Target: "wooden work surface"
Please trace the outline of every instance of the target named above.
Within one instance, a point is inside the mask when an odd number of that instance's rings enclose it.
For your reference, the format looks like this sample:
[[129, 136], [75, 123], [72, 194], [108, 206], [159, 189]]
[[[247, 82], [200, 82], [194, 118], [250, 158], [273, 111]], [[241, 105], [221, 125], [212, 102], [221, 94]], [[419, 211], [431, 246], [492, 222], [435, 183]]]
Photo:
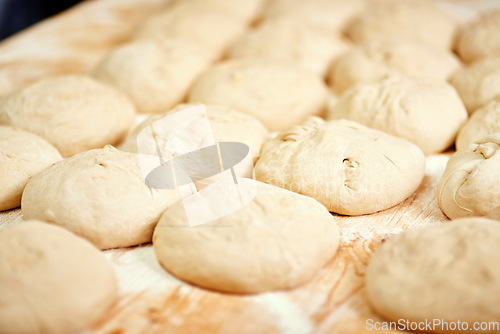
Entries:
[[[416, 228], [448, 221], [437, 205], [436, 187], [450, 154], [428, 156], [425, 178], [417, 192], [398, 206], [379, 213], [357, 217], [336, 217], [341, 233], [341, 245], [336, 255], [309, 283], [292, 290], [250, 295], [234, 295], [205, 290], [180, 281], [163, 270], [157, 262], [151, 245], [104, 251], [105, 255], [113, 262], [119, 280], [120, 296], [118, 301], [88, 333], [253, 333], [339, 333], [344, 334], [377, 333], [364, 329], [367, 318], [382, 321], [370, 308], [365, 295], [364, 276], [367, 264], [371, 255], [384, 239], [409, 228]], [[107, 50], [127, 40], [136, 25], [148, 15], [162, 6], [162, 0], [102, 0], [85, 2], [66, 12], [26, 30], [0, 44], [0, 96], [39, 77], [63, 73], [86, 72]], [[450, 0], [445, 6], [453, 2], [466, 5], [455, 10], [468, 19], [474, 16], [471, 8], [487, 9], [495, 5], [500, 5], [500, 1]], [[19, 222], [23, 218], [19, 209], [0, 213], [0, 227]]]

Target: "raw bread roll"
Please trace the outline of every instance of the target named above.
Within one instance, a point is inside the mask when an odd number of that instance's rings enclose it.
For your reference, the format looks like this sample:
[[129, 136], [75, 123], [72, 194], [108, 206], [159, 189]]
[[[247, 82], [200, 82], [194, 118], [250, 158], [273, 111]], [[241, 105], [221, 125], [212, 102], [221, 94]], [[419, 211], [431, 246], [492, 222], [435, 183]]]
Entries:
[[457, 24], [454, 19], [442, 11], [433, 1], [421, 0], [394, 0], [374, 4], [368, 7], [362, 12], [350, 21], [346, 28], [346, 33], [355, 43], [367, 42], [373, 40], [382, 38], [395, 37], [405, 39], [414, 39], [429, 43], [441, 48], [450, 49], [454, 40]]
[[151, 241], [154, 227], [165, 209], [180, 199], [178, 191], [169, 189], [161, 190], [148, 188], [140, 171], [138, 155], [122, 152], [111, 147], [107, 147], [78, 154], [62, 161], [34, 176], [28, 183], [23, 194], [21, 208], [25, 219], [38, 219], [64, 227], [89, 240], [101, 249], [132, 246]]
[[456, 89], [463, 101], [469, 113], [472, 113], [478, 108], [484, 105], [496, 97], [500, 96], [500, 57], [493, 57], [480, 60], [466, 67], [457, 70], [450, 78], [450, 82]]
[[11, 209], [20, 206], [22, 193], [26, 184], [32, 176], [56, 162], [62, 159], [58, 151], [50, 144], [45, 140], [33, 134], [14, 128], [4, 126], [0, 126], [0, 211]]
[[332, 34], [339, 33], [346, 23], [365, 6], [364, 1], [360, 0], [310, 0], [306, 1], [300, 0], [274, 0], [269, 2], [267, 7], [263, 12], [263, 18], [264, 22], [283, 18], [292, 20], [296, 22], [301, 22], [315, 28], [320, 29]]
[[284, 19], [265, 22], [254, 30], [248, 32], [235, 41], [230, 47], [227, 53], [229, 58], [267, 58], [277, 60], [293, 61], [322, 76], [324, 76], [330, 65], [331, 59], [347, 49], [347, 44], [340, 38], [312, 28], [302, 23]]
[[361, 84], [350, 89], [341, 96], [338, 102], [329, 112], [329, 119], [348, 119], [408, 140], [419, 146], [425, 154], [439, 153], [447, 148], [454, 142], [456, 134], [462, 124], [466, 121], [467, 113], [463, 104], [453, 87], [444, 82], [422, 78], [418, 78], [403, 76], [392, 76], [373, 83]]
[[76, 333], [93, 324], [113, 303], [117, 296], [117, 283], [112, 266], [99, 250], [85, 240], [76, 236], [65, 229], [36, 221], [24, 221], [0, 230], [0, 303], [0, 332], [22, 334], [59, 334]]
[[357, 84], [377, 81], [388, 75], [401, 74], [423, 77], [428, 77], [440, 80], [446, 81], [451, 74], [460, 67], [460, 61], [450, 51], [425, 43], [394, 38], [395, 39], [377, 39], [352, 48], [337, 58], [330, 71], [328, 78], [331, 86], [336, 92], [340, 93]]
[[293, 191], [314, 198], [327, 207], [329, 211], [347, 215], [359, 215], [371, 213], [389, 208], [401, 202], [414, 193], [422, 181], [425, 170], [425, 157], [418, 147], [406, 141], [346, 120], [325, 122], [315, 117], [307, 120], [304, 124], [295, 126], [280, 133], [277, 137], [265, 143], [261, 151], [261, 156], [255, 167], [255, 175], [257, 180]]
[[500, 131], [491, 135], [485, 137], [466, 148], [457, 151], [449, 160], [438, 187], [438, 198], [439, 204], [443, 212], [451, 219], [472, 216], [484, 216], [495, 219], [500, 220]]
[[456, 48], [458, 53], [463, 60], [469, 62], [476, 61], [479, 59], [491, 56], [500, 56], [500, 34], [498, 33], [500, 30], [500, 9], [497, 10], [485, 12], [481, 17], [463, 27], [457, 39], [457, 43]]
[[440, 325], [434, 326], [434, 332], [443, 333], [484, 333], [485, 331], [471, 330], [475, 324], [499, 320], [500, 281], [500, 243], [500, 223], [490, 220], [476, 217], [453, 221], [448, 223], [407, 231], [388, 240], [379, 248], [371, 258], [366, 273], [366, 289], [369, 302], [376, 311], [390, 321], [405, 319], [411, 322], [431, 322], [435, 319], [447, 322], [449, 328], [458, 321], [468, 326], [469, 331], [454, 331]]
[[158, 113], [166, 110], [181, 102], [184, 98], [188, 89], [194, 80], [208, 65], [208, 56], [203, 55], [204, 51], [191, 44], [171, 39], [165, 39], [158, 41], [149, 41], [130, 43], [117, 48], [104, 57], [94, 70], [95, 77], [104, 82], [114, 86], [128, 96], [141, 113]]
[[206, 288], [227, 292], [246, 293], [257, 293], [272, 290], [292, 288], [304, 283], [312, 278], [321, 267], [335, 255], [339, 242], [339, 233], [334, 219], [322, 205], [313, 199], [252, 180], [240, 179], [239, 183], [243, 192], [247, 186], [256, 186], [256, 195], [253, 200], [235, 212], [215, 220], [204, 226], [189, 228], [183, 205], [179, 202], [165, 212], [155, 230], [153, 244], [158, 259], [164, 268], [181, 279]]
[[468, 146], [476, 141], [481, 139], [486, 136], [500, 131], [500, 97], [480, 108], [477, 109], [460, 130], [457, 136], [456, 143], [455, 143], [457, 150], [466, 149]]
[[262, 6], [266, 0], [247, 0], [243, 1], [225, 0], [175, 0], [172, 5], [177, 5], [181, 3], [193, 3], [199, 6], [212, 6], [221, 10], [226, 11], [232, 15], [236, 15], [246, 22], [250, 22], [254, 20], [258, 15], [260, 11]]
[[216, 65], [209, 69], [200, 76], [191, 89], [188, 98], [189, 102], [199, 102], [209, 104], [224, 105], [249, 114], [260, 120], [269, 130], [274, 131], [280, 130], [301, 122], [309, 116], [322, 114], [326, 108], [327, 98], [327, 88], [319, 77], [295, 64], [291, 63], [268, 60], [245, 60], [229, 61]]
[[0, 101], [0, 124], [17, 127], [41, 136], [55, 146], [64, 157], [68, 157], [80, 152], [119, 142], [125, 135], [134, 122], [135, 114], [134, 107], [124, 96], [114, 89], [83, 75], [69, 75], [45, 79], [41, 80], [11, 94]]
[[[249, 146], [251, 155], [254, 162], [258, 159], [261, 147], [265, 141], [269, 138], [270, 134], [260, 121], [249, 115], [240, 112], [225, 106], [209, 105], [205, 105], [211, 129], [217, 142], [240, 142]], [[167, 112], [149, 117], [136, 127], [119, 148], [124, 151], [138, 153], [137, 142], [137, 137], [141, 131], [147, 127], [152, 123], [166, 116], [196, 105], [197, 104], [182, 104]], [[140, 153], [153, 155], [157, 154], [157, 151], [140, 152]], [[161, 138], [161, 134], [157, 139], [160, 144], [168, 138]], [[148, 148], [156, 147], [153, 142]], [[192, 129], [192, 131], [197, 131], [197, 129]]]

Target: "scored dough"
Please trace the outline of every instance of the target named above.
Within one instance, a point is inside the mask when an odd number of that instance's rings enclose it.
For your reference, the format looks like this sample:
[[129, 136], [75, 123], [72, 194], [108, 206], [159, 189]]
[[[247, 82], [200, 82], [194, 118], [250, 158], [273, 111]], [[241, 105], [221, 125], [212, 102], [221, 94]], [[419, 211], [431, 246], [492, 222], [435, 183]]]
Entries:
[[42, 138], [31, 133], [10, 127], [4, 126], [0, 126], [0, 211], [11, 209], [20, 206], [22, 193], [26, 184], [32, 176], [36, 174], [45, 168], [62, 159], [57, 149]]
[[133, 246], [151, 241], [154, 227], [165, 209], [180, 199], [178, 191], [168, 189], [162, 190], [148, 188], [145, 182], [139, 166], [139, 159], [137, 155], [119, 151], [111, 147], [84, 152], [62, 161], [34, 176], [28, 183], [23, 193], [21, 209], [25, 219], [37, 219], [62, 226], [89, 240], [102, 249]]
[[330, 211], [347, 215], [358, 215], [372, 213], [389, 208], [401, 202], [414, 193], [423, 179], [425, 168], [425, 157], [418, 147], [406, 141], [346, 120], [325, 122], [318, 118], [310, 118], [303, 125], [298, 125], [280, 133], [277, 137], [265, 143], [261, 151], [261, 156], [256, 165], [255, 174], [257, 180], [278, 186], [314, 198], [327, 207]]
[[465, 108], [456, 91], [447, 83], [436, 80], [404, 76], [392, 76], [376, 82], [357, 85], [344, 93], [340, 98], [335, 106], [329, 110], [329, 119], [348, 119], [408, 140], [419, 146], [425, 154], [439, 153], [447, 148], [454, 142], [456, 134], [462, 124], [466, 121], [467, 115]]
[[206, 288], [227, 292], [244, 293], [257, 293], [272, 290], [292, 288], [304, 283], [312, 278], [321, 267], [334, 256], [339, 244], [339, 233], [334, 219], [322, 205], [313, 199], [249, 179], [239, 179], [240, 188], [256, 183], [257, 188], [256, 197], [243, 207], [229, 215], [217, 219], [204, 226], [189, 228], [183, 205], [180, 201], [165, 212], [155, 230], [153, 244], [158, 260], [164, 268], [181, 279]]
[[133, 123], [135, 113], [133, 105], [124, 96], [114, 89], [83, 75], [68, 75], [40, 80], [21, 89], [9, 95], [0, 102], [0, 124], [17, 127], [40, 136], [48, 141], [58, 149], [61, 154], [65, 157], [94, 148], [102, 147], [108, 144], [115, 144], [123, 138]]
[[228, 61], [214, 66], [202, 74], [195, 83], [189, 93], [189, 102], [197, 102], [209, 104], [224, 105], [249, 114], [257, 118], [271, 131], [278, 131], [301, 122], [309, 116], [322, 114], [326, 107], [328, 90], [320, 78], [314, 74], [293, 63], [264, 60], [249, 60], [245, 59]]
[[389, 320], [396, 321], [403, 319], [413, 322], [443, 320], [449, 323], [466, 322], [470, 331], [451, 331], [439, 326], [435, 328], [435, 332], [444, 333], [458, 332], [463, 333], [484, 333], [478, 330], [472, 331], [474, 322], [498, 321], [500, 317], [500, 286], [498, 282], [500, 278], [500, 242], [500, 223], [488, 219], [475, 217], [459, 219], [448, 223], [407, 231], [386, 241], [371, 257], [366, 274], [366, 289], [369, 302], [376, 311]]
[[79, 332], [97, 321], [116, 299], [118, 290], [114, 271], [110, 262], [90, 243], [62, 228], [37, 221], [24, 221], [0, 230], [0, 306], [0, 332], [22, 334], [63, 334]]
[[500, 221], [500, 131], [491, 135], [485, 137], [466, 148], [460, 150], [451, 156], [438, 186], [438, 198], [439, 204], [443, 212], [451, 219], [469, 216], [486, 216]]
[[175, 40], [165, 39], [159, 41], [149, 41], [130, 43], [116, 48], [103, 58], [94, 70], [94, 76], [101, 81], [114, 86], [130, 98], [141, 113], [159, 113], [171, 108], [183, 100], [192, 82], [208, 65], [208, 56], [203, 55], [203, 49], [190, 44]]

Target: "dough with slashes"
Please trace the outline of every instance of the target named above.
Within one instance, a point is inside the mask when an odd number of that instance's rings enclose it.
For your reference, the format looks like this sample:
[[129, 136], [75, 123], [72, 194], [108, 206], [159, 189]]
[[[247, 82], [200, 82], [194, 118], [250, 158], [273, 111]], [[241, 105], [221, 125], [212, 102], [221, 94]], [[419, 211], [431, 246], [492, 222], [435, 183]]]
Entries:
[[498, 132], [487, 136], [477, 141], [473, 144], [456, 152], [449, 160], [445, 170], [438, 186], [438, 198], [439, 204], [443, 212], [451, 219], [473, 216], [483, 216], [495, 219], [500, 220], [500, 132]]
[[304, 124], [295, 126], [282, 132], [263, 146], [260, 158], [256, 165], [255, 171], [256, 179], [280, 187], [315, 198], [332, 212], [348, 215], [359, 215], [372, 213], [389, 208], [403, 201], [415, 192], [423, 179], [425, 167], [425, 158], [421, 150], [415, 145], [403, 139], [397, 138], [350, 121], [344, 120], [325, 122], [318, 118], [310, 118]]

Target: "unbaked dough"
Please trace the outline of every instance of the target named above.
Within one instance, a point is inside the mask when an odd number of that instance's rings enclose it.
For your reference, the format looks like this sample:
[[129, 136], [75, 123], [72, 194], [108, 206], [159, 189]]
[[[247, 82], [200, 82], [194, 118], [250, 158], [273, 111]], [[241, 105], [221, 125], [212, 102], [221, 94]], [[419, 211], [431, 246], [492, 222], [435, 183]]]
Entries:
[[158, 113], [166, 111], [182, 101], [195, 78], [208, 66], [209, 60], [202, 49], [188, 43], [170, 39], [164, 39], [159, 41], [147, 41], [131, 43], [116, 48], [103, 58], [94, 70], [94, 76], [101, 81], [116, 87], [131, 99], [141, 113]]
[[455, 143], [457, 150], [465, 149], [471, 144], [478, 140], [479, 140], [488, 135], [496, 132], [500, 132], [500, 96], [494, 100], [482, 107], [476, 110], [460, 130], [457, 136], [456, 143]]
[[31, 84], [20, 90], [16, 91], [0, 101], [0, 124], [17, 127], [40, 136], [48, 141], [58, 149], [62, 156], [67, 157], [94, 148], [102, 147], [108, 144], [115, 144], [123, 138], [135, 120], [135, 109], [129, 100], [119, 92], [112, 88], [83, 75], [67, 75], [44, 79]]
[[0, 211], [11, 209], [20, 206], [22, 193], [26, 184], [32, 176], [56, 162], [61, 160], [62, 158], [56, 148], [42, 138], [30, 133], [10, 127], [4, 126], [0, 126]]
[[355, 84], [373, 82], [388, 75], [401, 74], [434, 78], [438, 80], [447, 80], [450, 75], [461, 66], [457, 57], [449, 51], [430, 44], [398, 38], [390, 39], [376, 39], [350, 49], [335, 60], [328, 77], [331, 86], [337, 93], [341, 93]]
[[500, 131], [478, 140], [472, 145], [456, 152], [449, 160], [438, 187], [438, 198], [439, 204], [444, 213], [451, 219], [470, 216], [486, 216], [500, 221]]
[[423, 179], [425, 168], [425, 156], [418, 147], [403, 139], [397, 138], [350, 121], [343, 120], [326, 122], [315, 117], [307, 120], [304, 124], [295, 126], [280, 133], [277, 137], [265, 143], [261, 151], [261, 156], [255, 167], [255, 175], [257, 180], [287, 189], [314, 198], [327, 207], [330, 211], [347, 215], [359, 215], [371, 213], [389, 208], [401, 202], [414, 193]]
[[278, 188], [248, 179], [240, 179], [240, 187], [251, 186], [251, 182], [256, 183], [257, 189], [256, 197], [252, 201], [233, 213], [197, 227], [189, 227], [183, 205], [180, 201], [165, 212], [155, 230], [153, 244], [158, 260], [165, 269], [181, 279], [206, 288], [227, 292], [246, 293], [256, 293], [272, 290], [292, 288], [304, 283], [312, 278], [321, 267], [335, 255], [339, 242], [339, 233], [334, 219], [322, 205], [313, 199]]
[[173, 5], [177, 5], [180, 3], [193, 3], [199, 6], [212, 6], [216, 8], [219, 8], [230, 13], [229, 15], [236, 15], [246, 22], [250, 22], [254, 20], [258, 15], [262, 7], [266, 0], [247, 0], [243, 1], [225, 0], [176, 0], [171, 2]]
[[23, 194], [21, 207], [24, 219], [37, 219], [62, 226], [89, 240], [101, 249], [132, 246], [151, 241], [154, 227], [164, 210], [180, 199], [179, 194], [175, 189], [152, 189], [146, 186], [143, 175], [140, 169], [138, 155], [119, 151], [111, 147], [84, 152], [64, 160], [34, 176], [28, 183]]
[[[366, 273], [366, 289], [369, 302], [376, 311], [390, 321], [397, 321], [404, 319], [413, 322], [427, 321], [432, 323], [434, 319], [456, 324], [458, 320], [472, 329], [475, 322], [484, 322], [497, 321], [500, 317], [500, 287], [498, 283], [500, 279], [500, 243], [500, 223], [488, 219], [475, 217], [455, 220], [451, 222], [419, 229], [409, 230], [389, 239], [372, 255]], [[448, 330], [444, 327], [437, 326], [434, 332], [445, 333], [482, 333], [485, 331], [456, 331]]]
[[418, 145], [425, 154], [439, 153], [447, 148], [454, 142], [456, 134], [462, 124], [466, 121], [467, 113], [463, 104], [455, 90], [447, 83], [437, 80], [404, 76], [392, 76], [373, 83], [361, 84], [345, 92], [334, 107], [329, 112], [329, 119], [348, 119], [408, 140]]
[[305, 24], [287, 19], [282, 19], [265, 22], [256, 29], [250, 31], [243, 35], [232, 44], [227, 52], [228, 58], [236, 59], [241, 58], [267, 58], [277, 60], [293, 61], [322, 76], [326, 74], [332, 59], [347, 49], [347, 44], [339, 36], [331, 35], [310, 27]]
[[458, 69], [450, 78], [450, 82], [456, 89], [463, 101], [469, 113], [472, 113], [478, 108], [484, 105], [496, 97], [500, 96], [500, 57], [490, 57], [478, 61], [466, 67]]
[[111, 264], [98, 249], [85, 240], [76, 236], [65, 229], [38, 221], [24, 221], [0, 230], [0, 306], [0, 332], [22, 334], [59, 334], [76, 333], [95, 323], [114, 302], [118, 291], [115, 275]]
[[257, 118], [271, 131], [281, 130], [305, 120], [308, 116], [321, 114], [325, 111], [327, 100], [327, 89], [321, 78], [297, 65], [292, 63], [269, 60], [249, 60], [245, 59], [224, 62], [214, 66], [202, 74], [195, 83], [190, 91], [188, 98], [189, 102], [197, 102], [209, 104], [224, 105], [249, 114]]

